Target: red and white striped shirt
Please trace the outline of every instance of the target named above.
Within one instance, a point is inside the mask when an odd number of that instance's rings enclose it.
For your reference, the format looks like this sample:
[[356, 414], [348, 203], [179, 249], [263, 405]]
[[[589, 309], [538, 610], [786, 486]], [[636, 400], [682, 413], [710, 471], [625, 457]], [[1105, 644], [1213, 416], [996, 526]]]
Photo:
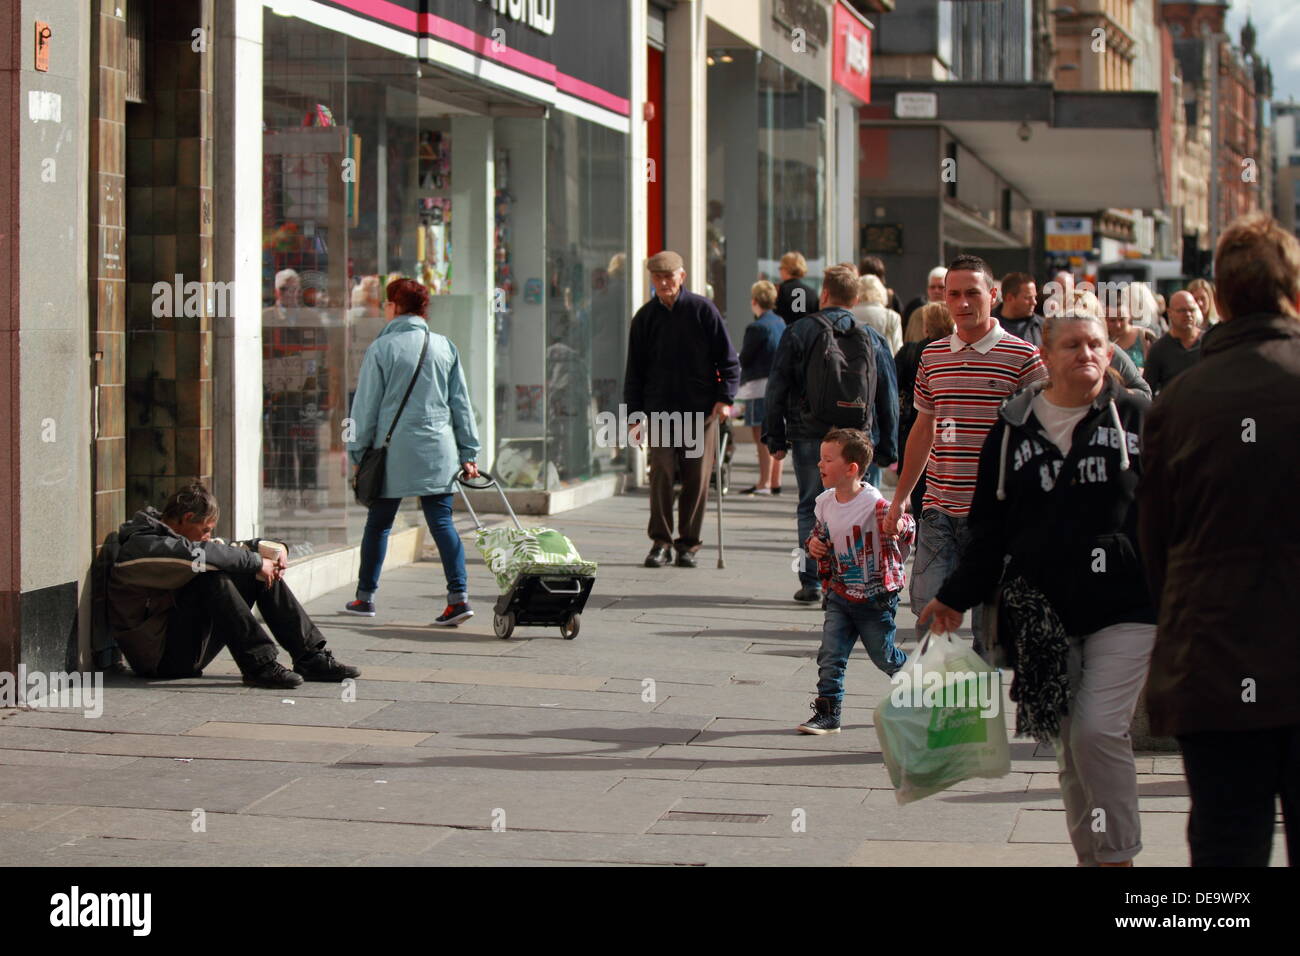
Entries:
[[933, 508], [956, 517], [968, 516], [975, 487], [981, 448], [996, 419], [1001, 403], [1012, 393], [1048, 375], [1035, 346], [1005, 331], [995, 320], [992, 330], [976, 343], [966, 344], [954, 332], [950, 337], [936, 341], [922, 351], [914, 387], [914, 405], [917, 411], [934, 415], [935, 437], [927, 465], [926, 490], [921, 509]]

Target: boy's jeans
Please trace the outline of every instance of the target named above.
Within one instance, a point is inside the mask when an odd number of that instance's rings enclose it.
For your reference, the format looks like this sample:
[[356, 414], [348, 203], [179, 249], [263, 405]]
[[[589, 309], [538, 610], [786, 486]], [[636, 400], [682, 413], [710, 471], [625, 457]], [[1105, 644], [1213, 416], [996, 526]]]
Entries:
[[818, 654], [819, 678], [817, 690], [818, 696], [840, 701], [844, 693], [844, 676], [848, 659], [859, 637], [874, 664], [887, 675], [893, 675], [904, 663], [907, 657], [894, 643], [896, 609], [898, 602], [898, 593], [894, 592], [863, 602], [850, 602], [835, 592], [828, 591], [822, 643]]

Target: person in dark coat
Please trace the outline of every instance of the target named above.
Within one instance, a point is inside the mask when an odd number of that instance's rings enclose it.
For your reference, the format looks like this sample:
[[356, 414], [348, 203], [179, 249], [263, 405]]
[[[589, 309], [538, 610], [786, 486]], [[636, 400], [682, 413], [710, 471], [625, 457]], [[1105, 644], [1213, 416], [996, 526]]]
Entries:
[[1146, 471], [1140, 489], [1140, 535], [1152, 592], [1159, 597], [1158, 631], [1146, 693], [1152, 732], [1178, 737], [1192, 802], [1188, 833], [1192, 866], [1268, 866], [1273, 836], [1276, 798], [1281, 795], [1290, 863], [1300, 862], [1300, 631], [1293, 608], [1300, 569], [1300, 500], [1295, 485], [1300, 459], [1300, 242], [1266, 215], [1253, 214], [1234, 221], [1220, 238], [1215, 258], [1216, 296], [1221, 322], [1205, 338], [1201, 360], [1160, 390], [1145, 427]]
[[759, 475], [757, 483], [740, 494], [780, 494], [783, 462], [772, 458], [761, 438], [766, 409], [764, 399], [768, 376], [786, 323], [771, 310], [776, 300], [776, 289], [770, 281], [760, 280], [751, 287], [751, 309], [756, 319], [746, 328], [739, 359], [741, 365], [740, 388], [736, 397], [745, 401], [745, 420], [751, 426], [759, 460]]
[[[815, 419], [807, 408], [805, 369], [809, 355], [822, 333], [822, 323], [810, 316], [789, 327], [781, 339], [768, 381], [763, 439], [775, 459], [783, 460], [789, 452], [793, 460], [799, 499], [796, 510], [799, 548], [803, 547], [813, 529], [816, 498], [823, 490], [819, 469], [821, 440], [828, 431], [826, 424]], [[859, 326], [872, 344], [876, 363], [876, 391], [871, 397], [870, 436], [875, 456], [884, 467], [897, 460], [897, 386], [892, 357], [883, 338], [868, 326]], [[820, 314], [842, 335], [857, 325], [851, 310], [857, 298], [858, 277], [854, 265], [845, 263], [827, 268], [818, 302]], [[798, 568], [800, 587], [793, 597], [799, 603], [819, 604], [823, 595], [815, 562], [803, 561]]]
[[[138, 512], [110, 538], [114, 550], [107, 588], [108, 623], [114, 639], [138, 676], [160, 679], [198, 678], [224, 647], [229, 649], [248, 686], [290, 690], [306, 681], [338, 682], [360, 676], [360, 669], [335, 661], [323, 635], [282, 578], [287, 565], [283, 546], [277, 544], [276, 558], [263, 553], [261, 538], [229, 544], [212, 536], [220, 513], [217, 500], [200, 481], [182, 486], [164, 504], [161, 512], [149, 506]], [[277, 661], [277, 643], [292, 657], [292, 671]], [[254, 605], [262, 615], [261, 623], [252, 614]]]
[[[655, 294], [635, 315], [630, 326], [624, 397], [629, 422], [636, 415], [649, 416], [649, 428], [633, 423], [628, 439], [637, 444], [645, 434], [649, 440], [651, 506], [648, 533], [653, 545], [645, 560], [646, 567], [666, 566], [675, 547], [678, 567], [696, 567], [713, 459], [717, 447], [719, 422], [728, 415], [739, 384], [740, 364], [721, 315], [711, 301], [684, 288], [686, 273], [681, 255], [665, 250], [647, 259]], [[680, 476], [681, 488], [677, 534], [674, 539], [672, 514], [674, 477]]]
[[779, 270], [781, 281], [773, 311], [782, 318], [787, 326], [805, 316], [817, 311], [818, 293], [804, 278], [807, 272], [807, 264], [803, 254], [794, 250], [783, 255], [780, 261]]

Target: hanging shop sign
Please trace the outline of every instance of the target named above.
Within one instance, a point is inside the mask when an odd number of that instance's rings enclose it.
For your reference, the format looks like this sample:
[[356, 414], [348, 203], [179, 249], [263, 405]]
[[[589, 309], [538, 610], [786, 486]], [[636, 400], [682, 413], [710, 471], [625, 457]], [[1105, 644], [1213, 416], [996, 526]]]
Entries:
[[897, 119], [933, 119], [937, 117], [937, 93], [931, 92], [900, 92], [895, 95], [894, 114]]
[[1066, 218], [1062, 217], [1048, 217], [1045, 221], [1044, 237], [1046, 252], [1090, 252], [1093, 247], [1093, 220], [1089, 217]]
[[832, 75], [835, 83], [864, 103], [870, 103], [871, 69], [871, 25], [841, 0], [835, 7], [834, 16], [833, 58]]

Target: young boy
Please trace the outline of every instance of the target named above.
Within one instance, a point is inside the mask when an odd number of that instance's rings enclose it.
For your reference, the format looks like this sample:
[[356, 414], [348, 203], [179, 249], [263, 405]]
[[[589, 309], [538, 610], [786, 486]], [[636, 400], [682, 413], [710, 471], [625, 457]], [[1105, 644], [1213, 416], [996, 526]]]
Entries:
[[846, 664], [859, 637], [875, 665], [890, 676], [902, 666], [906, 656], [894, 645], [895, 614], [900, 592], [905, 586], [904, 560], [915, 535], [915, 522], [910, 514], [901, 516], [898, 539], [887, 538], [881, 526], [891, 503], [862, 479], [874, 453], [867, 435], [858, 429], [834, 429], [822, 439], [819, 471], [825, 491], [815, 500], [815, 525], [805, 547], [818, 562], [818, 572], [827, 594], [823, 639], [818, 656], [819, 677], [813, 717], [797, 729], [806, 734], [839, 733]]

